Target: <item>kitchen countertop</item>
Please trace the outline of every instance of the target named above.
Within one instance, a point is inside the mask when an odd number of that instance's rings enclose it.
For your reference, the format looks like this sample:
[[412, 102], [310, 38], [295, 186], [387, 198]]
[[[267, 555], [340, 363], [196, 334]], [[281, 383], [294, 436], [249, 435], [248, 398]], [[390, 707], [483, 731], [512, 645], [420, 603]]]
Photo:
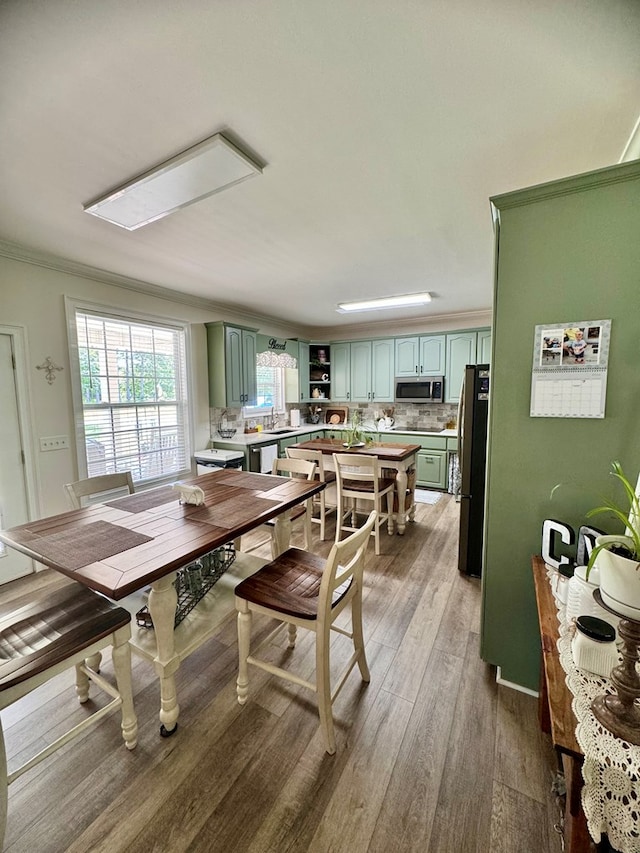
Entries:
[[[280, 440], [295, 436], [307, 435], [329, 429], [338, 430], [348, 428], [343, 425], [334, 426], [325, 424], [303, 424], [298, 428], [277, 434], [264, 431], [246, 434], [238, 431], [232, 438], [224, 439], [216, 434], [209, 443], [218, 447], [237, 446], [251, 446], [275, 443]], [[385, 435], [404, 434], [427, 436], [457, 437], [457, 429], [446, 429], [438, 431], [423, 430], [419, 432], [412, 428], [409, 433], [401, 426], [397, 426], [391, 429], [382, 429], [377, 431]]]

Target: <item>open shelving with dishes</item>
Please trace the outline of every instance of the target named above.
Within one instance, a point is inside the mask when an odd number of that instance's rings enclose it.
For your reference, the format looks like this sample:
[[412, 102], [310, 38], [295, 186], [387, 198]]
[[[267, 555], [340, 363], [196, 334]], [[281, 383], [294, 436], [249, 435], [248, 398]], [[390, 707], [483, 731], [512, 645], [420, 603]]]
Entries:
[[311, 343], [309, 346], [309, 367], [308, 400], [331, 400], [331, 376], [330, 371], [331, 367], [330, 346], [325, 344], [317, 344]]

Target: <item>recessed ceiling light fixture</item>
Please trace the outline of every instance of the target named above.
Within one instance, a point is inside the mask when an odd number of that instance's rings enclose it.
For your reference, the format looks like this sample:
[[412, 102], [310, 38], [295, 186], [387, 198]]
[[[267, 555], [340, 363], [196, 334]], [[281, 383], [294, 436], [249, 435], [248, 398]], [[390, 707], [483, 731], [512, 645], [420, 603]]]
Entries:
[[137, 178], [106, 195], [83, 206], [86, 212], [129, 230], [134, 230], [164, 217], [178, 210], [262, 172], [262, 167], [247, 156], [221, 134], [217, 133], [174, 157], [160, 164]]
[[351, 302], [339, 303], [336, 310], [341, 313], [345, 313], [393, 308], [419, 306], [431, 302], [431, 294], [427, 292], [416, 293]]

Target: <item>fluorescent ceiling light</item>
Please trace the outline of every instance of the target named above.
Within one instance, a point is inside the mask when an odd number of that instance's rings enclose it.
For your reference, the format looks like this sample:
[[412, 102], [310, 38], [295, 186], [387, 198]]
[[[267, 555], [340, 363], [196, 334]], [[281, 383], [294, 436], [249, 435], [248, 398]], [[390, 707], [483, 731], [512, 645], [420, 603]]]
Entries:
[[218, 133], [157, 166], [120, 188], [84, 206], [85, 211], [128, 230], [133, 230], [162, 218], [169, 214], [262, 172], [262, 167], [253, 161], [224, 137]]
[[427, 292], [418, 293], [372, 299], [338, 304], [337, 311], [343, 313], [403, 307], [409, 307], [427, 304], [431, 301], [431, 294]]

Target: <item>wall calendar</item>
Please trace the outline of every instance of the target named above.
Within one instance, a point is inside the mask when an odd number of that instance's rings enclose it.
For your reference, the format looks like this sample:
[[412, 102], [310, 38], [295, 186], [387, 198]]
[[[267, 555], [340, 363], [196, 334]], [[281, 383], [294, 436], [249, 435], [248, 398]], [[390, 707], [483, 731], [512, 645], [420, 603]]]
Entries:
[[610, 340], [611, 319], [567, 322], [535, 326], [530, 413], [532, 417], [592, 418], [605, 418], [605, 408], [608, 360]]

